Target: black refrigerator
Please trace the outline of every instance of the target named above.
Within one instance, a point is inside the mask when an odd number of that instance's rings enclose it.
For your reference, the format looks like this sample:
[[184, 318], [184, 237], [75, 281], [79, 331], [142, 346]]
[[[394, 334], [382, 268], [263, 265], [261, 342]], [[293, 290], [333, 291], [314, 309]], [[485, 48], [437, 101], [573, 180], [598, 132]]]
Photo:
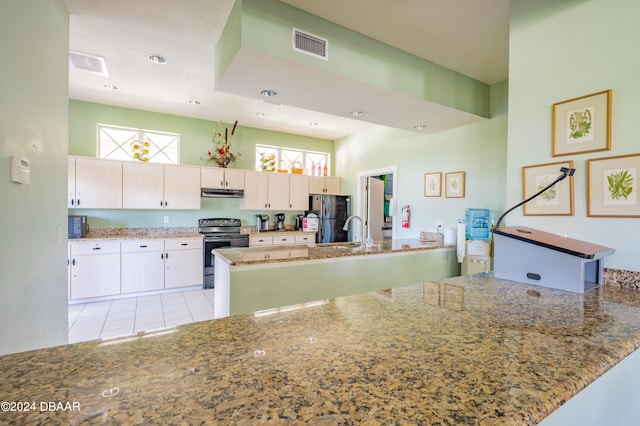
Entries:
[[310, 195], [309, 200], [309, 211], [306, 213], [314, 213], [318, 215], [319, 219], [319, 228], [316, 238], [316, 243], [344, 242], [349, 241], [349, 236], [348, 232], [343, 230], [344, 225], [351, 212], [351, 197], [340, 195]]

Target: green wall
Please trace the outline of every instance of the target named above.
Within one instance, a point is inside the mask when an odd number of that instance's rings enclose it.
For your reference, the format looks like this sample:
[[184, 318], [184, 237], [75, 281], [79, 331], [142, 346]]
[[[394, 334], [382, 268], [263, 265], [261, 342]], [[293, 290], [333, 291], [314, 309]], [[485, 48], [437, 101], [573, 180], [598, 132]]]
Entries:
[[[96, 157], [97, 147], [97, 123], [104, 124], [153, 130], [171, 132], [180, 134], [180, 164], [205, 165], [203, 158], [213, 145], [212, 134], [216, 122], [79, 101], [71, 100], [69, 104], [69, 155]], [[154, 210], [113, 210], [71, 209], [69, 214], [80, 214], [87, 215], [90, 226], [96, 228], [185, 226], [197, 226], [197, 219], [207, 217], [232, 217], [242, 219], [244, 225], [253, 225], [255, 211], [239, 210], [240, 199], [202, 199], [202, 209], [198, 211]], [[255, 161], [255, 144], [262, 144], [305, 149], [333, 153], [333, 141], [257, 129], [243, 126], [239, 123], [232, 141], [232, 152], [242, 154], [234, 167], [253, 170]], [[286, 222], [293, 225], [295, 212], [286, 212]], [[223, 123], [221, 129], [225, 126], [231, 128], [234, 123]], [[169, 225], [163, 222], [165, 216], [169, 216]], [[279, 213], [274, 211], [267, 214]]]
[[[398, 227], [398, 238], [418, 237], [421, 231], [435, 231], [435, 220], [442, 220], [445, 227], [456, 227], [458, 219], [464, 218], [465, 208], [488, 208], [495, 214], [502, 211], [504, 203], [507, 117], [507, 81], [491, 87], [491, 119], [480, 123], [465, 126], [430, 135], [426, 135], [379, 126], [373, 129], [336, 141], [336, 174], [343, 177], [343, 193], [357, 194], [357, 172], [382, 169], [397, 166], [397, 210], [406, 205], [411, 205], [411, 227], [407, 229]], [[424, 197], [424, 174], [430, 172], [440, 172], [444, 173], [466, 171], [466, 189], [464, 198], [445, 198], [443, 193], [442, 197]]]
[[[513, 0], [511, 4], [509, 112], [507, 178], [506, 194], [507, 206], [522, 200], [522, 167], [560, 161], [573, 160], [576, 171], [574, 178], [575, 215], [558, 217], [550, 216], [522, 216], [522, 209], [517, 209], [507, 217], [506, 224], [520, 224], [615, 248], [617, 253], [605, 259], [605, 267], [639, 271], [637, 242], [634, 237], [640, 234], [640, 221], [636, 218], [587, 218], [587, 159], [640, 153], [636, 128], [640, 106], [637, 101], [640, 97], [640, 83], [638, 76], [640, 61], [637, 44], [640, 34], [637, 18], [640, 14], [640, 3], [634, 0], [578, 0], [562, 2], [547, 0], [532, 2], [525, 0]], [[612, 150], [558, 157], [552, 157], [552, 104], [559, 102], [612, 88]]]
[[[68, 97], [68, 15], [62, 0], [42, 1], [38, 0], [2, 1], [0, 17], [0, 51], [3, 57], [0, 73], [0, 193], [3, 202], [0, 211], [0, 355], [67, 343], [67, 274], [66, 201]], [[28, 186], [10, 182], [11, 156], [27, 157], [31, 163], [31, 182]]]

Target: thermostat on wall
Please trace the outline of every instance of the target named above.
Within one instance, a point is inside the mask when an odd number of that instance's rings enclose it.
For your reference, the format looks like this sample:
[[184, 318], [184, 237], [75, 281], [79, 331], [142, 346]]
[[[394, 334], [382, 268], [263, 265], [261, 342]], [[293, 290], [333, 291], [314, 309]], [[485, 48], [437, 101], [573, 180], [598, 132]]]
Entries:
[[12, 157], [12, 173], [11, 178], [13, 182], [24, 184], [30, 184], [30, 162], [27, 158], [21, 157]]

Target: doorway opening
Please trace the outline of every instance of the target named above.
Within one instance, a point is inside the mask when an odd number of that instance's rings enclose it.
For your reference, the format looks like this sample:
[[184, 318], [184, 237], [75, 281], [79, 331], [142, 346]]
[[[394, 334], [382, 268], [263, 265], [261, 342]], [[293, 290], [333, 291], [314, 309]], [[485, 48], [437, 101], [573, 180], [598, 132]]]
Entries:
[[[375, 242], [386, 239], [395, 239], [397, 226], [395, 194], [397, 194], [397, 165], [383, 168], [357, 172], [357, 188], [355, 214], [359, 216], [364, 220], [367, 231]], [[355, 240], [364, 241], [368, 235], [358, 235], [362, 232], [356, 229]]]

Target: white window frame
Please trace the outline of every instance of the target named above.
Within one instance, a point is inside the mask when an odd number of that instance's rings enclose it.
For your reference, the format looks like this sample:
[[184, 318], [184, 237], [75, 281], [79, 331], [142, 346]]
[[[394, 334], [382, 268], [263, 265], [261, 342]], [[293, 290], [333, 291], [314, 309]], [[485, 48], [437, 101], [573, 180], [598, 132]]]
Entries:
[[[104, 159], [113, 159], [127, 161], [144, 161], [145, 155], [147, 159], [145, 162], [165, 164], [180, 164], [180, 134], [119, 126], [97, 123], [97, 157]], [[142, 151], [148, 149], [148, 154]]]
[[[324, 167], [326, 164], [327, 170], [327, 175], [330, 176], [331, 164], [331, 155], [326, 152], [306, 150], [295, 148], [258, 144], [256, 144], [255, 155], [255, 170], [259, 171], [268, 170], [263, 167], [262, 154], [269, 155], [274, 155], [274, 159], [275, 163], [272, 167], [273, 171], [278, 170], [290, 170], [294, 161], [299, 162], [304, 174], [320, 176], [324, 174]], [[295, 159], [290, 158], [294, 155]]]

